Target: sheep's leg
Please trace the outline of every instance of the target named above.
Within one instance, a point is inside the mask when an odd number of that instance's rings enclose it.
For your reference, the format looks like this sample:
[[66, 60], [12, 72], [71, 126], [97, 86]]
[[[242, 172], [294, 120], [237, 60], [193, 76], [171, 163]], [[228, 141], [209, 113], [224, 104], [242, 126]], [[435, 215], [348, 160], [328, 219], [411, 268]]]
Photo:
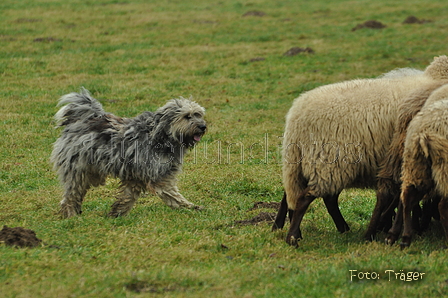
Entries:
[[339, 194], [334, 195], [324, 196], [323, 198], [325, 205], [335, 224], [337, 228], [340, 233], [343, 233], [350, 230], [350, 229], [344, 218], [341, 213], [338, 204], [338, 198]]
[[364, 238], [368, 241], [372, 241], [375, 237], [376, 233], [378, 229], [387, 230], [387, 226], [391, 227], [390, 226], [390, 222], [392, 221], [392, 216], [396, 207], [397, 207], [399, 199], [399, 190], [397, 190], [396, 184], [392, 180], [388, 179], [381, 179], [378, 184], [377, 199], [375, 207], [368, 227], [365, 233]]
[[[400, 201], [400, 190], [398, 190], [392, 195], [391, 193], [389, 201], [384, 201], [383, 203], [385, 206], [387, 202], [389, 205], [386, 210], [382, 212], [378, 223], [377, 230], [378, 231], [382, 231], [387, 232], [392, 227], [393, 221], [392, 219], [396, 216], [395, 209], [397, 208]], [[385, 207], [384, 205], [383, 208]]]
[[431, 210], [433, 202], [432, 201], [432, 197], [423, 202], [422, 207], [422, 212], [420, 224], [420, 228], [419, 232], [423, 232], [428, 228], [432, 218], [432, 210]]
[[446, 198], [442, 198], [439, 203], [438, 206], [440, 217], [440, 221], [444, 229], [445, 233], [446, 240], [448, 241], [448, 201]]
[[286, 192], [284, 192], [284, 195], [282, 200], [280, 204], [280, 207], [278, 212], [274, 223], [272, 227], [272, 231], [274, 231], [278, 229], [282, 229], [284, 226], [286, 217], [288, 210], [287, 202], [286, 197]]
[[375, 237], [379, 224], [383, 208], [384, 208], [383, 203], [385, 201], [381, 196], [380, 194], [377, 194], [377, 201], [373, 212], [371, 218], [369, 225], [366, 232], [364, 236], [365, 240], [370, 241], [372, 241]]
[[440, 219], [439, 214], [438, 207], [440, 200], [440, 196], [436, 195], [432, 190], [427, 199], [426, 197], [424, 200], [425, 200], [422, 207], [422, 215], [420, 228], [420, 232], [423, 232], [428, 229], [428, 228], [433, 217], [437, 220]]
[[288, 212], [288, 217], [291, 224], [292, 219], [294, 215], [294, 210], [289, 209]]
[[432, 198], [431, 209], [430, 214], [431, 212], [431, 217], [435, 219], [436, 220], [440, 220], [440, 213], [438, 207], [439, 204], [442, 198], [438, 195], [434, 195]]
[[388, 232], [388, 235], [385, 240], [386, 244], [391, 245], [393, 245], [396, 241], [397, 240], [402, 229], [403, 223], [403, 205], [400, 201], [398, 205], [398, 210], [394, 221], [392, 226]]
[[296, 207], [294, 211], [293, 216], [288, 234], [286, 238], [286, 242], [290, 245], [297, 247], [298, 245], [298, 240], [302, 238], [300, 227], [301, 222], [306, 211], [310, 204], [316, 197], [312, 195], [308, 194], [308, 187], [298, 198], [296, 203]]
[[413, 209], [412, 212], [412, 226], [414, 231], [419, 232], [421, 231], [420, 224], [420, 220], [422, 217], [422, 209], [419, 204], [416, 204]]
[[409, 185], [405, 187], [403, 185], [403, 191], [401, 197], [401, 201], [403, 205], [403, 216], [404, 228], [402, 237], [402, 241], [400, 245], [402, 249], [409, 246], [411, 242], [412, 238], [413, 231], [412, 224], [412, 217], [411, 213], [415, 205], [420, 201], [423, 196], [422, 192], [416, 189], [415, 185]]
[[144, 184], [140, 182], [136, 181], [123, 181], [121, 187], [119, 195], [117, 196], [117, 200], [113, 203], [112, 208], [108, 216], [111, 217], [116, 217], [126, 215], [130, 211], [137, 200], [141, 193], [145, 188]]

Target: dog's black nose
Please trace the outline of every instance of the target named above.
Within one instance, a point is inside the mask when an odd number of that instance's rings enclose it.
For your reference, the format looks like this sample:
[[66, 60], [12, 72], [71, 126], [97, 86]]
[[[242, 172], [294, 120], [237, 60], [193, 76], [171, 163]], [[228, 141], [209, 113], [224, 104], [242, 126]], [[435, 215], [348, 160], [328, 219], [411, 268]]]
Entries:
[[206, 125], [199, 125], [198, 128], [203, 131], [207, 130], [206, 129]]

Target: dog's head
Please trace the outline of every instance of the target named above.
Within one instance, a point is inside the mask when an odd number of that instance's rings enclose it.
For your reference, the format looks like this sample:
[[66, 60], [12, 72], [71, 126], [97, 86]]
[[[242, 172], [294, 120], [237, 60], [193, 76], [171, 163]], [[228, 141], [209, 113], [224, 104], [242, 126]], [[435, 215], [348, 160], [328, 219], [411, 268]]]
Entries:
[[161, 120], [167, 121], [169, 126], [169, 132], [176, 141], [188, 147], [191, 147], [201, 140], [202, 136], [205, 134], [207, 126], [204, 119], [205, 109], [195, 102], [189, 99], [187, 99], [180, 97], [182, 98], [171, 100], [157, 111], [162, 114]]

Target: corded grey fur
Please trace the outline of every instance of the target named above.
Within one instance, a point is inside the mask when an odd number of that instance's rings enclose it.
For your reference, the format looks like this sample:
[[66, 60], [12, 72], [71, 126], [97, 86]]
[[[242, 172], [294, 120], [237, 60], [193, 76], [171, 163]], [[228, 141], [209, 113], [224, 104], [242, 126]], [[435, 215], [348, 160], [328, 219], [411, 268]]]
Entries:
[[183, 98], [170, 100], [162, 107], [153, 112], [145, 112], [134, 118], [122, 118], [105, 112], [100, 103], [83, 87], [79, 93], [71, 93], [63, 96], [58, 103], [62, 107], [55, 115], [57, 125], [64, 128], [61, 135], [55, 143], [51, 157], [54, 169], [57, 173], [64, 188], [64, 193], [60, 211], [65, 218], [80, 214], [83, 199], [89, 187], [103, 185], [107, 177], [112, 176], [121, 179], [120, 191], [108, 216], [115, 217], [127, 214], [143, 190], [152, 190], [168, 205], [175, 208], [180, 207], [194, 208], [195, 206], [181, 195], [176, 185], [176, 176], [181, 170], [184, 154], [199, 141], [206, 130], [206, 124], [204, 119], [205, 109], [191, 100]]

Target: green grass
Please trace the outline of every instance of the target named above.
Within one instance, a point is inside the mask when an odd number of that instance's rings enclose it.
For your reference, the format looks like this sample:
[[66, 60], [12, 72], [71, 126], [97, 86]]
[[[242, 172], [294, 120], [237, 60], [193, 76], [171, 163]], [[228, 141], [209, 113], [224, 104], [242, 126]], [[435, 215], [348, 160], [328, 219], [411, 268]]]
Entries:
[[[423, 68], [437, 55], [447, 54], [448, 8], [443, 0], [387, 1], [383, 0], [347, 1], [204, 1], [120, 1], [2, 0], [0, 7], [0, 225], [19, 226], [34, 230], [46, 245], [31, 249], [17, 249], [0, 245], [0, 290], [2, 297], [392, 297], [440, 297], [448, 294], [446, 244], [439, 224], [435, 222], [430, 231], [415, 240], [409, 249], [401, 251], [398, 246], [389, 247], [382, 244], [383, 234], [372, 244], [361, 241], [375, 202], [374, 191], [346, 189], [340, 197], [340, 207], [352, 230], [342, 235], [338, 233], [321, 199], [311, 205], [302, 225], [304, 238], [297, 250], [284, 244], [285, 230], [272, 233], [268, 224], [241, 226], [232, 224], [237, 220], [252, 218], [262, 210], [249, 210], [256, 201], [281, 201], [282, 190], [279, 148], [285, 116], [294, 98], [303, 92], [321, 85], [348, 79], [373, 77], [397, 67]], [[57, 215], [61, 189], [48, 161], [52, 146], [58, 135], [52, 119], [59, 96], [78, 90], [82, 85], [90, 90], [110, 112], [123, 116], [134, 116], [145, 110], [153, 110], [171, 98], [191, 95], [206, 108], [209, 131], [193, 154], [188, 155], [179, 184], [182, 193], [194, 203], [205, 206], [205, 211], [172, 210], [152, 195], [144, 196], [126, 218], [111, 219], [106, 217], [119, 182], [110, 179], [105, 186], [92, 190], [85, 199], [83, 216], [62, 220]], [[423, 280], [408, 282], [388, 279], [385, 270], [425, 272]], [[380, 273], [381, 280], [350, 281], [350, 270]], [[383, 30], [363, 29], [352, 32], [353, 27], [373, 18], [387, 25]], [[282, 55], [293, 46], [312, 48], [316, 54]], [[410, 14], [433, 22], [404, 26], [403, 20]], [[263, 11], [266, 16], [242, 16], [251, 10]], [[257, 56], [265, 60], [251, 62]]]

